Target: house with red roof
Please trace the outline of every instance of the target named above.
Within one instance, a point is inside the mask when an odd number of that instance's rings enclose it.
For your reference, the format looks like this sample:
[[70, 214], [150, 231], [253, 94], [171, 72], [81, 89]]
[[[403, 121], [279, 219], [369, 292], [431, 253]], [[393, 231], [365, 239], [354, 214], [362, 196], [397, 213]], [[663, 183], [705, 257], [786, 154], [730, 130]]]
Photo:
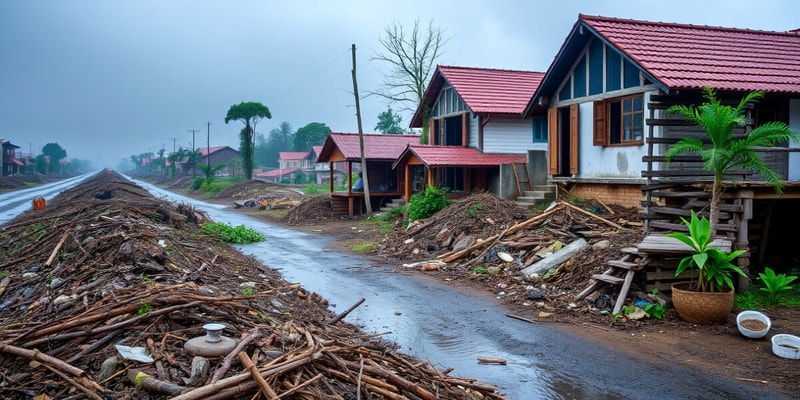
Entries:
[[[405, 174], [408, 180], [406, 198], [428, 185], [447, 189], [448, 197], [461, 197], [476, 191], [488, 191], [504, 197], [515, 198], [532, 189], [530, 176], [539, 176], [537, 183], [545, 183], [545, 152], [547, 148], [547, 134], [545, 120], [537, 116], [523, 117], [524, 111], [544, 75], [543, 72], [479, 68], [439, 65], [436, 70], [411, 121], [411, 127], [420, 128], [423, 124], [423, 110], [430, 110], [428, 145], [435, 146], [430, 148], [417, 146], [409, 147], [394, 167], [407, 170]], [[538, 160], [539, 168], [529, 168], [534, 162], [528, 163], [529, 154]]]
[[[373, 211], [377, 209], [388, 201], [402, 197], [406, 180], [403, 169], [393, 169], [392, 166], [409, 144], [419, 143], [420, 135], [390, 134], [363, 134], [364, 150], [366, 162], [367, 180], [369, 187], [371, 204]], [[334, 215], [345, 215], [354, 216], [355, 212], [360, 211], [365, 207], [363, 191], [354, 191], [350, 185], [346, 185], [346, 190], [336, 190], [334, 183], [337, 162], [345, 165], [345, 182], [350, 182], [362, 171], [361, 164], [361, 147], [359, 135], [352, 133], [341, 133], [331, 132], [326, 139], [319, 154], [318, 162], [329, 163], [329, 181]]]
[[322, 152], [323, 146], [312, 146], [312, 149], [306, 154], [306, 160], [307, 170], [305, 171], [307, 175], [313, 175], [317, 184], [328, 184], [332, 174], [333, 172], [334, 186], [342, 183], [346, 168], [347, 168], [347, 163], [342, 161], [332, 163], [324, 162], [320, 162], [319, 158]]
[[0, 140], [0, 149], [3, 151], [0, 154], [0, 159], [2, 168], [2, 172], [0, 175], [5, 176], [16, 174], [20, 172], [20, 168], [27, 166], [23, 161], [15, 157], [15, 151], [20, 148], [9, 141]]
[[[752, 128], [770, 121], [781, 121], [800, 132], [800, 35], [798, 31], [776, 32], [611, 18], [580, 14], [524, 111], [526, 117], [545, 118], [548, 138], [548, 179], [574, 196], [629, 206], [643, 206], [646, 233], [682, 229], [679, 217], [688, 216], [690, 208], [707, 212], [708, 194], [705, 188], [714, 177], [702, 168], [702, 161], [698, 155], [682, 155], [667, 164], [663, 153], [682, 137], [706, 137], [700, 129], [667, 109], [674, 104], [697, 105], [703, 103], [702, 88], [713, 87], [723, 103], [736, 104], [746, 94], [755, 90], [763, 91], [766, 96], [747, 111], [750, 125], [736, 131], [736, 135], [747, 135]], [[748, 249], [762, 261], [773, 249], [793, 247], [773, 232], [791, 232], [788, 221], [797, 220], [800, 215], [800, 143], [787, 143], [783, 146], [760, 149], [762, 159], [786, 181], [784, 196], [776, 196], [774, 189], [751, 171], [733, 171], [728, 180], [719, 231], [732, 240], [736, 248]], [[780, 222], [768, 215], [782, 215]]]

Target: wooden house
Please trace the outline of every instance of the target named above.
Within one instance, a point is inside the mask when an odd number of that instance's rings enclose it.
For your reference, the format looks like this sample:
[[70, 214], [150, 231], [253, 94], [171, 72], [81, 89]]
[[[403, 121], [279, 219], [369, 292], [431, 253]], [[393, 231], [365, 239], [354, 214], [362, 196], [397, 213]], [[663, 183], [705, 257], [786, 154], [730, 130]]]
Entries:
[[[392, 169], [393, 164], [409, 144], [419, 143], [419, 135], [379, 134], [363, 134], [366, 167], [372, 208], [377, 209], [387, 202], [400, 197], [404, 191], [404, 186], [406, 181], [403, 169]], [[344, 189], [337, 189], [334, 184], [335, 163], [346, 163], [345, 182], [351, 182], [353, 177], [361, 171], [361, 148], [358, 134], [330, 132], [323, 146], [317, 161], [329, 163], [329, 180], [334, 215], [346, 215], [353, 217], [356, 212], [361, 212], [365, 205], [363, 192], [353, 190], [350, 184], [345, 185]]]
[[[533, 189], [531, 183], [545, 183], [545, 153], [547, 142], [547, 132], [543, 123], [531, 117], [524, 118], [523, 113], [544, 74], [540, 72], [449, 66], [438, 66], [411, 121], [411, 127], [422, 128], [424, 110], [430, 111], [428, 145], [437, 147], [426, 148], [419, 146], [409, 147], [395, 166], [406, 171], [408, 180], [447, 189], [448, 197], [458, 197], [477, 191], [488, 191], [506, 198], [516, 198]], [[406, 199], [416, 191], [424, 189], [425, 185], [406, 185]], [[539, 162], [527, 163], [530, 157], [535, 157]]]
[[[723, 101], [735, 104], [748, 92], [758, 90], [765, 92], [765, 98], [748, 111], [751, 125], [736, 133], [745, 136], [752, 127], [774, 120], [786, 122], [796, 131], [800, 131], [800, 34], [796, 32], [776, 32], [632, 20], [580, 15], [541, 82], [526, 109], [525, 116], [546, 119], [548, 132], [548, 164], [549, 180], [575, 196], [643, 208], [647, 234], [684, 229], [678, 218], [688, 216], [691, 209], [707, 212], [711, 174], [703, 169], [699, 156], [685, 155], [667, 164], [662, 154], [682, 137], [704, 137], [703, 132], [682, 118], [666, 111], [673, 104], [702, 104], [702, 87], [713, 87]], [[759, 263], [792, 259], [795, 264], [800, 260], [788, 251], [800, 210], [800, 143], [788, 143], [783, 146], [761, 149], [763, 157], [786, 182], [785, 194], [780, 196], [751, 171], [735, 171], [727, 178], [719, 231], [739, 249], [749, 249], [749, 254], [739, 258], [740, 266], [747, 267], [751, 260]]]
[[16, 149], [20, 148], [9, 141], [0, 140], [0, 147], [2, 151], [0, 154], [0, 159], [2, 168], [2, 172], [0, 175], [6, 176], [20, 173], [21, 168], [23, 168], [27, 165], [21, 160], [16, 158]]

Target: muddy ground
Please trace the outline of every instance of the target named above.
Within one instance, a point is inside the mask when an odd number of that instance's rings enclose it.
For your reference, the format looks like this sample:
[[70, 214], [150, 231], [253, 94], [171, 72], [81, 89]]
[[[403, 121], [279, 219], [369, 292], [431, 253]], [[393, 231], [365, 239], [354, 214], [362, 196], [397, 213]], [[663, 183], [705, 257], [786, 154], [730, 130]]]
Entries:
[[[361, 216], [351, 219], [332, 217], [328, 204], [322, 196], [305, 202], [292, 210], [268, 211], [253, 209], [238, 209], [261, 219], [300, 230], [332, 236], [341, 250], [366, 249], [366, 255], [380, 265], [396, 265], [398, 273], [411, 274], [445, 282], [458, 288], [494, 297], [508, 310], [509, 318], [517, 318], [575, 333], [612, 351], [618, 351], [659, 364], [680, 364], [710, 374], [765, 388], [765, 392], [782, 392], [789, 395], [800, 393], [799, 361], [780, 358], [772, 354], [770, 337], [779, 333], [800, 334], [800, 308], [771, 308], [763, 310], [772, 320], [772, 329], [764, 339], [747, 339], [740, 335], [735, 323], [736, 309], [729, 315], [727, 323], [714, 325], [695, 325], [679, 320], [673, 309], [668, 309], [663, 320], [614, 318], [585, 302], [574, 302], [574, 296], [589, 284], [588, 277], [605, 269], [604, 260], [618, 259], [618, 249], [636, 243], [641, 236], [635, 212], [611, 205], [601, 204], [608, 212], [615, 211], [613, 220], [627, 229], [621, 231], [610, 228], [603, 222], [587, 218], [580, 219], [579, 225], [587, 225], [601, 236], [589, 242], [607, 239], [613, 243], [612, 250], [593, 250], [576, 257], [558, 269], [559, 276], [533, 282], [521, 278], [513, 268], [503, 268], [495, 274], [475, 274], [474, 264], [464, 268], [463, 259], [438, 269], [408, 268], [410, 264], [432, 258], [427, 250], [437, 251], [432, 244], [418, 245], [415, 252], [407, 245], [408, 233], [415, 229], [397, 225], [388, 233], [386, 226]], [[479, 211], [460, 214], [479, 214], [484, 217], [481, 221], [465, 221], [456, 217], [457, 222], [477, 226], [478, 237], [486, 238], [494, 230], [491, 226], [505, 219], [520, 221], [529, 215], [501, 202], [495, 205], [484, 197]], [[245, 184], [209, 200], [231, 206], [233, 200], [241, 200], [267, 190], [263, 184]], [[542, 284], [545, 299], [533, 300], [525, 297], [531, 287], [539, 289]], [[599, 206], [585, 203], [586, 209], [603, 214]], [[543, 228], [558, 233], [563, 231], [563, 226]], [[577, 220], [580, 213], [570, 213], [570, 218]], [[191, 191], [173, 188], [191, 196]], [[632, 294], [638, 289], [635, 283]]]

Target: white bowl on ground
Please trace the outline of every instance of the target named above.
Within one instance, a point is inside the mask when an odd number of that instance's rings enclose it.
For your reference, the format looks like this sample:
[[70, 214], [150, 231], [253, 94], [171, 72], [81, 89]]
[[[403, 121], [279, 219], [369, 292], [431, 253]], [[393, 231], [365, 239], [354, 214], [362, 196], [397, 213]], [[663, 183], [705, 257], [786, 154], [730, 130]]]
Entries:
[[[771, 320], [764, 314], [757, 311], [747, 310], [739, 313], [736, 319], [738, 328], [741, 334], [746, 337], [755, 339], [762, 338], [767, 334], [771, 327]], [[756, 331], [747, 328], [742, 325], [742, 321], [755, 320], [761, 322], [766, 325], [765, 329]]]
[[772, 337], [772, 349], [774, 354], [780, 357], [791, 359], [800, 359], [800, 337], [787, 334], [777, 334]]

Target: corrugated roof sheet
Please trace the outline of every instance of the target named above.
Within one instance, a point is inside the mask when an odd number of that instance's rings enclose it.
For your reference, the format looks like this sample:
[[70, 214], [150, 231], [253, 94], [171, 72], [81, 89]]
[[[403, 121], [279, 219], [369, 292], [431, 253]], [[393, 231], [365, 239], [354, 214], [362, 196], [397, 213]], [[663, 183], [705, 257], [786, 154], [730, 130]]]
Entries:
[[[521, 115], [544, 76], [544, 72], [467, 67], [439, 65], [423, 95], [423, 103], [430, 107], [434, 104], [445, 83], [449, 84], [461, 97], [467, 106], [473, 113], [484, 114], [498, 114]], [[413, 116], [411, 123], [411, 127], [420, 127], [422, 122], [419, 107]]]
[[525, 154], [483, 153], [472, 147], [444, 146], [433, 145], [411, 144], [405, 151], [395, 164], [395, 168], [400, 160], [412, 154], [421, 160], [426, 166], [431, 167], [459, 166], [464, 167], [497, 166], [518, 163], [523, 163], [527, 162], [527, 158]]
[[718, 27], [621, 19], [596, 16], [580, 15], [578, 19], [628, 56], [667, 87], [671, 89], [689, 88], [696, 89], [708, 86], [721, 90], [749, 91], [758, 90], [773, 92], [800, 93], [800, 35], [796, 32], [774, 32]]
[[[419, 135], [379, 134], [364, 134], [365, 158], [372, 160], [395, 160], [401, 154], [408, 144], [413, 143], [419, 143]], [[358, 134], [350, 133], [337, 133], [331, 132], [326, 140], [319, 158], [321, 160], [326, 161], [331, 156], [334, 146], [340, 151], [348, 161], [360, 162], [361, 158], [361, 152]]]

